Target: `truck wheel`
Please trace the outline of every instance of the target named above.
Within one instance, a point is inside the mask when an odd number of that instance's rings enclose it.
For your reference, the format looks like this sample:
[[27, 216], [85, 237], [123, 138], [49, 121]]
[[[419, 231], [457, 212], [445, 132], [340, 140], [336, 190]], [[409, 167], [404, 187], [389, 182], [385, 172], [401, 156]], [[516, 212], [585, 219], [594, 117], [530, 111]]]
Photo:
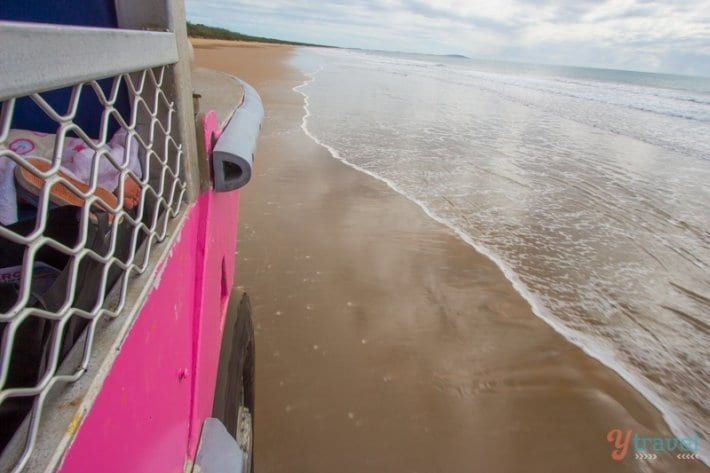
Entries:
[[254, 335], [251, 314], [251, 306], [248, 295], [244, 292], [235, 290], [231, 295], [226, 318], [221, 348], [213, 412], [213, 417], [220, 419], [228, 431], [236, 440], [245, 455], [244, 472], [253, 473], [254, 398], [255, 364]]

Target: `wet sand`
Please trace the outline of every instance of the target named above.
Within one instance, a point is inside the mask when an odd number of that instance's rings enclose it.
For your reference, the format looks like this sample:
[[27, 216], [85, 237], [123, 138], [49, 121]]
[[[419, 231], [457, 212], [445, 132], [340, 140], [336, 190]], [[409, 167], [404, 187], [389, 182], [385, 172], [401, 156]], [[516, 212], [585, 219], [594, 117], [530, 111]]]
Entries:
[[237, 280], [252, 295], [257, 348], [256, 472], [396, 472], [707, 471], [699, 461], [681, 461], [667, 454], [653, 461], [636, 460], [631, 450], [622, 462], [612, 461], [606, 432], [617, 427], [647, 436], [672, 436], [657, 411], [617, 375], [569, 343], [536, 317], [496, 266], [391, 188], [337, 161], [302, 132], [303, 97], [291, 89], [305, 79], [285, 63], [294, 50], [288, 47], [195, 39], [196, 65], [223, 70], [244, 78], [258, 89], [267, 109], [252, 182], [242, 191]]

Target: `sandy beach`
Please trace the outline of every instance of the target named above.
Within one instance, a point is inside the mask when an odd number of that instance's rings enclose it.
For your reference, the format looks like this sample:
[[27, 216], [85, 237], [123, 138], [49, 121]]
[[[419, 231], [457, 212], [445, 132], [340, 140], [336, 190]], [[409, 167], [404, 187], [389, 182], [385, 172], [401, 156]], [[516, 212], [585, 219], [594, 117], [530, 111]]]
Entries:
[[499, 268], [390, 187], [341, 163], [302, 131], [303, 96], [292, 89], [305, 79], [286, 63], [295, 50], [287, 46], [194, 39], [196, 64], [240, 76], [258, 89], [267, 110], [252, 180], [242, 192], [237, 281], [252, 295], [257, 351], [256, 472], [357, 472], [362, 471], [395, 472], [708, 471], [700, 461], [681, 461], [668, 454], [651, 461], [638, 460], [631, 453], [622, 461], [613, 460], [607, 434], [612, 429], [632, 430], [645, 437], [672, 437], [658, 411], [611, 370], [586, 355], [534, 315], [527, 303], [513, 288]]

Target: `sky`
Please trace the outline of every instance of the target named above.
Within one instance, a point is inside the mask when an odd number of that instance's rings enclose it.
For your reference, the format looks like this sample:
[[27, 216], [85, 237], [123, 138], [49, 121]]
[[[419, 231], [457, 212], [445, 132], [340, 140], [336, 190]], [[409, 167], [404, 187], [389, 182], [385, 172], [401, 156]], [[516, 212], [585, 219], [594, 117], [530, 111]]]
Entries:
[[534, 63], [570, 65], [706, 76], [710, 77], [710, 0], [483, 0], [475, 1], [445, 0], [325, 0], [317, 2], [298, 0], [186, 0], [187, 21], [221, 27], [246, 34], [344, 47], [439, 54], [460, 54], [480, 59], [506, 60]]

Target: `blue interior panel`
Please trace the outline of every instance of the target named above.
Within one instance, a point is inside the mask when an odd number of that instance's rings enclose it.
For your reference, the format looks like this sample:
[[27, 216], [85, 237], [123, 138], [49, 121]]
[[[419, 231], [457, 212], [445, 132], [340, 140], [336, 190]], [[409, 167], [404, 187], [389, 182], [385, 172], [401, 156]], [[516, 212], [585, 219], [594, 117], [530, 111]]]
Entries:
[[[80, 26], [102, 27], [113, 28], [118, 27], [114, 0], [1, 0], [0, 5], [0, 20], [45, 23]], [[16, 103], [12, 124], [12, 128], [20, 128], [52, 133], [56, 132], [57, 124], [48, 117], [28, 98], [21, 98]], [[75, 122], [92, 137], [98, 137], [103, 108], [90, 87], [85, 87], [81, 94], [79, 110]], [[58, 113], [66, 113], [71, 91], [70, 87], [41, 94], [44, 98]], [[116, 107], [123, 117], [128, 121], [130, 106], [128, 96], [124, 87], [119, 95]], [[99, 82], [102, 89], [108, 95], [112, 86], [112, 79], [106, 79]], [[109, 126], [109, 138], [119, 125], [112, 120]]]

